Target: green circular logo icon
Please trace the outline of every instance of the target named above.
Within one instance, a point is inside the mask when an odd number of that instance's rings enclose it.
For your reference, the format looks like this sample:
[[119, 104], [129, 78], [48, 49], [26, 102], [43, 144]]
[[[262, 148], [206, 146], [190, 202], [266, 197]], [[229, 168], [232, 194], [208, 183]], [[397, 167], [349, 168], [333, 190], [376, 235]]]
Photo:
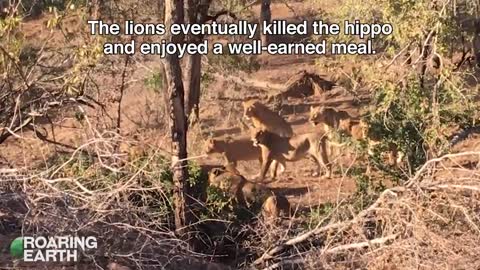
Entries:
[[12, 241], [10, 245], [10, 255], [16, 258], [23, 258], [24, 249], [23, 246], [23, 237], [18, 237]]

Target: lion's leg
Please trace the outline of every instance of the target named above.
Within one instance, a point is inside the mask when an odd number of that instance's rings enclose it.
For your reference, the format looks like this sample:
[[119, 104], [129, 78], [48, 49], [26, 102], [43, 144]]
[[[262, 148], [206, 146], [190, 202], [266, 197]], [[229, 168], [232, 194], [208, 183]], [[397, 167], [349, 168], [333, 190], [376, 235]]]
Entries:
[[322, 139], [319, 146], [319, 157], [317, 157], [317, 159], [319, 158], [320, 160], [319, 165], [323, 166], [326, 171], [325, 177], [329, 179], [332, 175], [332, 166], [328, 159], [327, 148], [325, 139]]
[[[279, 162], [275, 160], [272, 160], [272, 162], [269, 169], [270, 169], [270, 174], [273, 179], [275, 179], [277, 175], [278, 168]], [[285, 167], [280, 163], [280, 171], [278, 175], [284, 172], [285, 171]], [[257, 178], [260, 177], [261, 173], [262, 172], [260, 172], [253, 176], [253, 178]], [[259, 158], [259, 162], [262, 167], [262, 158]]]
[[280, 169], [280, 172], [278, 173], [279, 175], [284, 173], [286, 169], [286, 162], [283, 160], [277, 160], [276, 159], [277, 165], [278, 163], [277, 168], [279, 164]]
[[274, 179], [275, 179], [277, 175], [278, 162], [276, 160], [272, 160], [272, 161], [271, 165], [269, 169], [270, 169], [270, 174], [273, 180]]
[[371, 175], [371, 168], [370, 161], [367, 161], [367, 167], [365, 173], [367, 175]]
[[278, 175], [282, 174], [285, 170], [285, 163], [277, 160], [272, 160], [272, 162], [270, 168], [270, 173], [273, 179], [275, 179]]
[[398, 165], [396, 163], [396, 155], [393, 151], [389, 151], [388, 156], [388, 163], [390, 166], [394, 166]]
[[397, 165], [402, 163], [403, 160], [405, 156], [404, 152], [400, 151], [397, 152], [397, 157], [396, 161]]
[[262, 166], [260, 175], [260, 179], [262, 182], [265, 178], [267, 172], [272, 162], [272, 158], [271, 160], [270, 158], [266, 160]]
[[379, 143], [380, 145], [380, 141], [373, 140], [369, 139], [367, 143], [368, 143], [367, 148], [367, 152], [370, 156], [374, 156], [375, 152], [374, 154], [375, 145], [376, 147]]
[[280, 166], [280, 170], [279, 174], [283, 174], [285, 172], [286, 168], [286, 163], [282, 161], [283, 162], [277, 161], [278, 162]]
[[365, 174], [368, 176], [372, 174], [372, 158], [374, 155], [373, 148], [370, 148], [370, 145], [368, 145], [369, 148], [366, 155], [365, 154], [366, 168]]
[[397, 167], [400, 162], [401, 164], [401, 162], [403, 158], [403, 153], [398, 151], [398, 148], [396, 144], [391, 143], [389, 146], [389, 164], [393, 165], [393, 166]]
[[331, 156], [336, 156], [337, 152], [336, 154], [336, 149], [334, 148], [336, 148], [333, 142], [333, 134], [329, 130], [328, 137], [330, 143], [328, 145], [328, 150]]
[[236, 168], [237, 164], [237, 162], [234, 157], [230, 156], [232, 155], [224, 154], [225, 165], [226, 164], [232, 166], [235, 168]]
[[272, 162], [272, 159], [270, 151], [266, 148], [262, 148], [262, 164], [260, 173], [259, 180], [262, 181], [264, 180], [267, 172]]
[[311, 175], [314, 177], [321, 176], [322, 170], [323, 165], [321, 163], [319, 159], [316, 155], [311, 155], [311, 157], [317, 165], [317, 171]]
[[245, 197], [242, 189], [238, 189], [237, 191], [236, 189], [235, 196], [238, 204], [248, 208], [248, 203]]

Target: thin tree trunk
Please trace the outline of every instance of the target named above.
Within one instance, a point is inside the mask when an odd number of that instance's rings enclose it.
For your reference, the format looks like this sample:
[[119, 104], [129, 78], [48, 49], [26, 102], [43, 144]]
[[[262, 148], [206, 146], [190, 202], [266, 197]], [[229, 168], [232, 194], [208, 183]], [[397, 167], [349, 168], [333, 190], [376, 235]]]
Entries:
[[199, 118], [199, 108], [201, 85], [201, 55], [196, 54], [189, 56], [187, 64], [187, 75], [188, 81], [186, 101], [187, 107], [186, 114], [188, 118], [190, 124], [195, 123]]
[[[199, 108], [201, 85], [201, 55], [197, 54], [193, 55], [189, 55], [188, 57], [186, 69], [186, 81], [187, 85], [186, 90], [186, 114], [191, 123], [195, 123], [199, 118]], [[212, 0], [188, 0], [187, 14], [188, 23], [197, 23], [199, 24], [204, 23], [208, 15], [208, 11]], [[203, 35], [189, 35], [188, 42], [199, 44], [203, 41], [204, 37]]]
[[[164, 62], [165, 73], [167, 80], [169, 100], [170, 128], [172, 143], [171, 147], [172, 157], [172, 164], [174, 188], [175, 222], [176, 230], [180, 237], [187, 237], [188, 227], [192, 221], [192, 215], [189, 208], [190, 204], [187, 182], [188, 177], [187, 162], [186, 160], [187, 156], [187, 123], [184, 111], [184, 88], [182, 78], [182, 72], [178, 53], [171, 55], [167, 55]], [[171, 24], [180, 24], [184, 22], [184, 11], [183, 0], [167, 0], [165, 3], [165, 23], [168, 30]], [[172, 35], [167, 31], [166, 38], [167, 42], [179, 44], [184, 41], [184, 36], [180, 35]]]
[[422, 53], [421, 57], [421, 61], [420, 82], [420, 87], [424, 92], [425, 90], [425, 83], [428, 60], [428, 59], [432, 52], [432, 48], [434, 36], [436, 35], [436, 31], [432, 31], [426, 38], [423, 44], [420, 45], [420, 52]]
[[92, 19], [100, 19], [100, 0], [92, 0], [91, 3], [90, 12], [91, 10], [90, 14], [92, 17]]
[[[260, 21], [260, 25], [262, 28], [262, 33], [263, 31], [263, 25], [264, 23], [269, 24], [271, 23], [271, 10], [270, 6], [271, 4], [271, 0], [262, 0], [261, 8]], [[268, 45], [270, 41], [270, 39], [269, 35], [261, 33], [262, 46], [263, 45]]]
[[161, 1], [158, 1], [158, 7], [157, 5], [158, 11], [159, 16], [160, 14], [160, 20], [164, 19], [165, 13], [165, 2], [163, 0], [159, 0]]
[[478, 67], [480, 67], [480, 19], [477, 18], [475, 21], [474, 28], [475, 26], [474, 32], [474, 36], [472, 40], [472, 43], [473, 53], [475, 57], [476, 65]]

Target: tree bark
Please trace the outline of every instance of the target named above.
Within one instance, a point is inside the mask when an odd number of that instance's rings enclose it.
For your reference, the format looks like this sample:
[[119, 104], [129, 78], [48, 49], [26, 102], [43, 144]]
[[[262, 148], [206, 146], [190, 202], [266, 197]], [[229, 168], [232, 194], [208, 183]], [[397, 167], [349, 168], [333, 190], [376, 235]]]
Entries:
[[[271, 0], [262, 0], [261, 7], [260, 22], [260, 26], [262, 29], [262, 33], [263, 31], [263, 25], [264, 23], [269, 24], [271, 23], [271, 10], [270, 6], [271, 4]], [[270, 41], [270, 39], [269, 35], [261, 33], [261, 37], [262, 45], [268, 45]]]
[[474, 36], [472, 40], [473, 45], [472, 43], [473, 52], [475, 59], [476, 63], [476, 67], [479, 68], [480, 66], [480, 19], [476, 19], [475, 24]]
[[[199, 108], [201, 85], [201, 55], [196, 54], [194, 55], [189, 55], [187, 60], [186, 73], [186, 81], [187, 85], [186, 90], [186, 106], [187, 104], [186, 113], [187, 117], [190, 123], [195, 123], [199, 118]], [[187, 0], [187, 23], [193, 24], [194, 23], [200, 24], [205, 22], [208, 16], [208, 11], [212, 0]], [[190, 35], [186, 41], [190, 43], [199, 44], [203, 41], [204, 37], [203, 35]]]
[[[187, 160], [187, 123], [184, 110], [184, 87], [182, 79], [182, 71], [178, 54], [174, 54], [165, 56], [164, 67], [168, 87], [171, 141], [172, 163], [174, 190], [175, 220], [176, 232], [181, 237], [186, 237], [188, 232], [188, 227], [192, 222], [192, 214], [190, 208], [190, 198], [188, 193], [187, 178], [188, 180]], [[168, 30], [172, 24], [180, 24], [184, 23], [184, 4], [183, 0], [167, 0], [165, 3], [165, 24]], [[167, 42], [179, 44], [184, 42], [184, 35], [172, 35], [167, 31], [166, 38]]]
[[187, 106], [186, 113], [190, 124], [195, 123], [199, 118], [199, 108], [201, 85], [201, 55], [189, 55], [186, 69], [187, 67], [187, 75], [186, 73], [188, 79], [187, 84], [187, 92], [186, 101]]
[[101, 19], [100, 18], [100, 0], [92, 0], [91, 3], [90, 10], [90, 14], [92, 18], [92, 19], [97, 20]]

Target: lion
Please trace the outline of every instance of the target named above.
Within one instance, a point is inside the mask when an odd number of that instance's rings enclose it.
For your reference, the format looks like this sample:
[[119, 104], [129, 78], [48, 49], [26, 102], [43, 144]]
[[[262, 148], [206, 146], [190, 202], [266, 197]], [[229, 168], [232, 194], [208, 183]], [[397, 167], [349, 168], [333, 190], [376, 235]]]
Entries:
[[259, 160], [261, 163], [261, 151], [259, 147], [253, 145], [252, 141], [247, 138], [243, 139], [215, 139], [211, 138], [206, 140], [205, 147], [205, 154], [211, 154], [218, 153], [223, 155], [227, 164], [232, 164], [235, 166], [237, 165], [237, 161], [242, 160]]
[[262, 215], [265, 220], [269, 220], [276, 219], [280, 217], [291, 217], [292, 215], [292, 211], [291, 206], [288, 200], [285, 196], [281, 195], [274, 195], [276, 194], [269, 196], [264, 202], [262, 206]]
[[216, 187], [225, 192], [231, 195], [240, 205], [244, 206], [249, 207], [257, 201], [262, 201], [270, 196], [274, 195], [272, 191], [263, 185], [259, 184], [249, 181], [244, 177], [235, 171], [233, 171], [229, 168], [215, 168], [210, 171], [208, 179], [209, 185]]
[[[373, 147], [381, 143], [381, 137], [373, 132], [367, 122], [362, 119], [357, 119], [350, 116], [347, 112], [326, 107], [321, 106], [315, 108], [311, 107], [310, 112], [309, 121], [315, 126], [323, 123], [324, 130], [329, 133], [329, 138], [332, 139], [332, 131], [342, 132], [353, 138], [355, 140], [363, 140], [367, 141], [367, 151], [369, 155], [373, 155]], [[395, 166], [400, 162], [403, 157], [403, 154], [398, 152], [396, 144], [390, 143], [388, 156], [389, 164]]]
[[274, 112], [257, 100], [243, 101], [244, 113], [244, 117], [247, 119], [251, 119], [253, 124], [254, 128], [259, 129], [266, 130], [270, 132], [274, 133], [282, 137], [290, 137], [294, 135], [291, 125], [284, 120], [281, 116]]
[[268, 168], [273, 160], [276, 160], [286, 168], [286, 161], [296, 161], [309, 156], [315, 160], [318, 166], [318, 175], [321, 176], [320, 172], [322, 167], [327, 171], [324, 177], [329, 178], [332, 176], [332, 171], [331, 164], [329, 163], [326, 149], [327, 141], [327, 136], [325, 132], [315, 132], [298, 135], [295, 135], [290, 138], [283, 138], [276, 134], [263, 130], [256, 130], [252, 132], [252, 140], [254, 144], [260, 146], [262, 151], [262, 163], [260, 175], [260, 180], [264, 179]]
[[[254, 146], [252, 141], [248, 138], [232, 139], [215, 139], [211, 138], [206, 141], [205, 146], [205, 153], [210, 155], [211, 154], [218, 153], [223, 155], [225, 159], [227, 165], [236, 168], [237, 164], [237, 161], [242, 160], [248, 161], [249, 160], [259, 160], [260, 164], [262, 163], [261, 154], [261, 150], [259, 146]], [[286, 169], [283, 167], [278, 168], [278, 164], [275, 160], [271, 167], [272, 168], [271, 173], [272, 177], [276, 178], [278, 169], [280, 175]]]
[[349, 128], [349, 126], [353, 125], [355, 121], [347, 112], [343, 111], [335, 110], [337, 109], [330, 107], [321, 106], [317, 107], [310, 107], [310, 113], [309, 120], [315, 127], [319, 124], [323, 124], [324, 130], [326, 132], [330, 132], [333, 130], [339, 130], [339, 128]]

